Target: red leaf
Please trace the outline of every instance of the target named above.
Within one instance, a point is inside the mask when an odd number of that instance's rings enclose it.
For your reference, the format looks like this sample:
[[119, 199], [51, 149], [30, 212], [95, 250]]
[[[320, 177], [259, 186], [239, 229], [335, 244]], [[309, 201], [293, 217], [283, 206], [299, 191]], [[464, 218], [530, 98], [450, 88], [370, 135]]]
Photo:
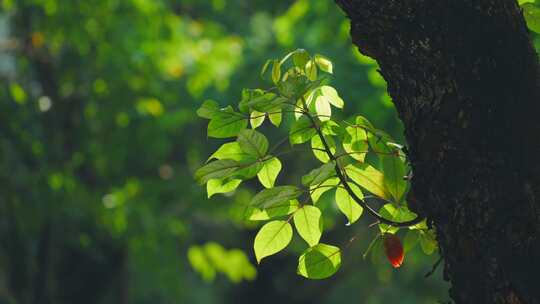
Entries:
[[404, 252], [402, 244], [400, 239], [396, 235], [387, 233], [383, 237], [384, 247], [385, 253], [388, 259], [394, 268], [398, 268], [402, 265], [404, 258]]

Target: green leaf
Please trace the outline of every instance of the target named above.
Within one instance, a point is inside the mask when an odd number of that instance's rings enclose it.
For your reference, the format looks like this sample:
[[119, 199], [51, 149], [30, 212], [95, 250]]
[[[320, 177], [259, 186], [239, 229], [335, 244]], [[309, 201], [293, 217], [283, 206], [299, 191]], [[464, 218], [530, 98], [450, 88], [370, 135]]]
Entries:
[[434, 252], [437, 247], [437, 242], [435, 236], [435, 234], [433, 230], [425, 230], [420, 232], [420, 244], [422, 249], [425, 254], [430, 255]]
[[213, 118], [215, 114], [219, 112], [219, 107], [218, 103], [213, 100], [206, 100], [196, 112], [198, 116], [202, 118], [211, 119]]
[[291, 144], [300, 144], [306, 142], [312, 138], [316, 134], [316, 130], [312, 127], [312, 123], [306, 116], [302, 116], [299, 120], [295, 121], [292, 125], [289, 134], [289, 139]]
[[305, 94], [308, 89], [309, 82], [306, 76], [302, 75], [291, 75], [278, 84], [278, 88], [280, 93], [284, 96], [292, 100], [296, 99]]
[[218, 150], [211, 155], [207, 161], [215, 158], [220, 160], [225, 159], [229, 159], [237, 161], [245, 161], [253, 158], [250, 155], [241, 150], [240, 146], [238, 142], [229, 142], [231, 143], [226, 143], [221, 146]]
[[[387, 219], [397, 222], [402, 222], [412, 220], [416, 218], [416, 214], [410, 211], [407, 207], [403, 206], [396, 207], [395, 205], [391, 204], [385, 204], [379, 211], [380, 215]], [[381, 232], [386, 233], [384, 232], [391, 233], [396, 233], [400, 228], [390, 226], [386, 224], [381, 223], [379, 226]]]
[[309, 248], [299, 257], [298, 268], [297, 270], [298, 274], [310, 279], [322, 279], [330, 277], [338, 270], [341, 265], [341, 256], [340, 249], [334, 246], [321, 243]]
[[349, 156], [363, 163], [369, 147], [367, 134], [365, 130], [361, 128], [351, 127], [346, 127], [345, 130], [346, 132], [343, 141], [343, 147], [346, 152], [349, 153]]
[[263, 190], [256, 194], [252, 199], [250, 203], [251, 206], [261, 209], [265, 209], [278, 204], [297, 198], [302, 193], [301, 189], [294, 186], [277, 186], [273, 188]]
[[332, 120], [329, 120], [322, 123], [321, 124], [321, 130], [324, 135], [328, 135], [335, 136], [341, 134], [342, 132], [341, 126], [339, 124]]
[[295, 226], [300, 236], [307, 242], [310, 247], [316, 245], [319, 241], [322, 234], [323, 228], [323, 223], [321, 219], [321, 211], [317, 207], [310, 205], [306, 205], [301, 208], [297, 210], [294, 214], [293, 218]]
[[264, 79], [264, 75], [267, 69], [270, 64], [271, 62], [272, 64], [272, 60], [268, 59], [263, 66], [260, 73], [260, 77]]
[[266, 114], [262, 112], [259, 112], [255, 110], [253, 110], [250, 115], [250, 123], [253, 129], [255, 129], [261, 125], [264, 121]]
[[[324, 163], [326, 163], [331, 160], [330, 159], [325, 150], [325, 148], [319, 136], [313, 136], [311, 140], [311, 143], [312, 151], [315, 157], [319, 160]], [[328, 145], [332, 154], [335, 154], [336, 150], [336, 146], [335, 142], [333, 138], [329, 136], [325, 137], [326, 142]]]
[[296, 67], [303, 69], [307, 63], [310, 59], [310, 55], [309, 54], [306, 50], [302, 49], [298, 49], [293, 55], [293, 62]]
[[406, 174], [406, 170], [404, 161], [398, 156], [386, 155], [381, 155], [380, 158], [382, 162], [382, 165], [384, 177], [384, 183], [388, 193], [390, 193], [396, 203], [400, 202], [407, 188], [407, 181], [403, 178]]
[[306, 69], [306, 74], [309, 80], [312, 81], [316, 81], [317, 79], [317, 67], [315, 62], [313, 61], [315, 60], [311, 60], [306, 64], [305, 71]]
[[282, 165], [278, 158], [273, 157], [268, 160], [264, 161], [262, 169], [257, 174], [258, 178], [262, 185], [266, 188], [270, 188], [274, 187], [275, 181], [282, 167]]
[[355, 125], [353, 126], [357, 127], [362, 128], [370, 132], [375, 132], [376, 130], [374, 127], [365, 117], [361, 116], [357, 116], [355, 119]]
[[[247, 118], [240, 113], [234, 112], [230, 106], [226, 107], [228, 108], [221, 109], [217, 112], [214, 112], [211, 120], [208, 126], [208, 136], [216, 138], [224, 138], [236, 136], [241, 130], [247, 128]], [[210, 112], [204, 112], [203, 110], [204, 115], [206, 115]], [[207, 111], [208, 109], [204, 110]]]
[[237, 171], [239, 167], [239, 163], [233, 160], [228, 160], [220, 160], [214, 161], [198, 169], [195, 173], [195, 178], [199, 184], [203, 184], [207, 182], [211, 179], [220, 179], [225, 178], [230, 176]]
[[281, 73], [281, 64], [279, 60], [275, 60], [273, 61], [272, 72], [272, 81], [276, 84], [280, 81]]
[[292, 227], [287, 221], [277, 220], [266, 224], [260, 229], [255, 238], [254, 247], [255, 255], [258, 263], [260, 263], [263, 258], [274, 254], [284, 249], [288, 245], [292, 238]]
[[320, 87], [320, 92], [322, 96], [327, 99], [328, 102], [338, 108], [343, 108], [344, 106], [344, 102], [333, 87], [325, 85]]
[[346, 166], [345, 170], [348, 176], [357, 184], [361, 187], [375, 195], [384, 199], [389, 200], [390, 196], [387, 192], [384, 186], [384, 177], [381, 172], [374, 168], [368, 164], [363, 163], [361, 164], [351, 164]]
[[313, 203], [316, 203], [319, 199], [325, 192], [334, 188], [340, 183], [340, 180], [336, 177], [334, 178], [330, 178], [325, 181], [319, 185], [315, 185], [310, 187], [311, 197]]
[[282, 119], [282, 110], [280, 109], [274, 109], [269, 113], [268, 114], [270, 121], [274, 126], [279, 127], [281, 123]]
[[319, 54], [314, 55], [314, 59], [316, 63], [322, 71], [332, 74], [333, 72], [333, 65], [331, 61], [326, 57]]
[[320, 95], [316, 97], [315, 102], [315, 109], [316, 113], [318, 116], [319, 120], [324, 121], [330, 120], [331, 116], [331, 107], [329, 101], [325, 96]]
[[261, 133], [257, 131], [248, 129], [243, 129], [245, 130], [240, 131], [238, 135], [237, 142], [239, 143], [240, 147], [244, 152], [257, 158], [262, 158], [266, 153], [268, 149], [269, 143], [265, 136]]
[[208, 198], [209, 198], [215, 194], [222, 193], [227, 193], [233, 191], [239, 186], [242, 181], [243, 180], [237, 179], [226, 180], [222, 179], [210, 179], [207, 183], [207, 190]]
[[[339, 210], [346, 216], [349, 222], [348, 224], [351, 224], [355, 222], [359, 219], [363, 212], [363, 208], [350, 196], [346, 189], [341, 187], [337, 187], [335, 195], [335, 200]], [[353, 191], [359, 198], [363, 199], [363, 194], [358, 186], [352, 184], [348, 184]]]
[[289, 101], [285, 98], [277, 95], [273, 93], [265, 93], [261, 95], [255, 94], [249, 99], [242, 101], [243, 106], [256, 110], [260, 112], [267, 112], [273, 109], [280, 109], [286, 101]]
[[408, 230], [406, 234], [404, 240], [404, 245], [403, 243], [404, 248], [404, 252], [406, 253], [413, 249], [415, 247], [419, 240], [419, 234], [417, 230]]
[[532, 3], [525, 3], [520, 6], [523, 10], [523, 14], [525, 18], [528, 28], [533, 31], [540, 34], [540, 7], [539, 7]]
[[249, 179], [255, 177], [260, 170], [261, 170], [263, 165], [259, 160], [252, 156], [249, 157], [251, 158], [239, 162], [240, 167], [239, 168], [232, 176], [232, 177], [236, 177], [246, 180], [244, 179]]
[[261, 209], [249, 206], [246, 212], [246, 217], [248, 220], [255, 221], [267, 220], [276, 217], [288, 215], [292, 213], [298, 209], [299, 205], [298, 201], [296, 199], [292, 200], [286, 201], [272, 206], [264, 209]]
[[327, 163], [323, 165], [318, 168], [314, 169], [307, 174], [302, 177], [302, 184], [306, 186], [315, 185], [319, 184], [323, 182], [329, 178], [335, 175], [335, 165], [332, 161], [331, 163]]

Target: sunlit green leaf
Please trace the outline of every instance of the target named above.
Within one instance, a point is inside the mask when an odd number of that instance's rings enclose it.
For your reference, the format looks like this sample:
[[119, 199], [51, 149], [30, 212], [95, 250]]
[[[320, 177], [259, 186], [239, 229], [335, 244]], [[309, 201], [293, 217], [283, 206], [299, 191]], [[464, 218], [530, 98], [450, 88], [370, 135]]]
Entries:
[[208, 119], [212, 119], [216, 113], [219, 113], [219, 107], [218, 103], [213, 100], [206, 100], [196, 112], [199, 117]]
[[338, 108], [343, 108], [344, 106], [344, 102], [333, 87], [326, 85], [325, 86], [321, 86], [319, 90], [320, 90], [321, 95], [331, 104]]
[[[392, 204], [384, 204], [379, 211], [380, 215], [389, 220], [397, 222], [403, 222], [415, 219], [416, 218], [416, 214], [410, 211], [407, 207], [403, 206], [398, 207]], [[393, 233], [398, 232], [399, 228], [391, 226], [381, 223], [379, 226], [381, 232], [386, 233]]]
[[333, 65], [331, 61], [326, 57], [319, 54], [314, 55], [314, 59], [316, 63], [322, 71], [332, 74], [333, 72]]
[[244, 129], [238, 133], [237, 143], [239, 143], [240, 147], [244, 152], [257, 158], [263, 157], [266, 153], [268, 149], [269, 143], [266, 137], [261, 133], [257, 131], [248, 129]]
[[282, 167], [282, 165], [278, 158], [273, 157], [268, 160], [264, 161], [262, 169], [257, 174], [259, 180], [264, 187], [269, 188], [273, 187], [276, 179]]
[[341, 253], [339, 248], [334, 246], [321, 243], [307, 249], [299, 258], [298, 268], [297, 270], [298, 274], [310, 279], [323, 279], [331, 276], [338, 270], [341, 265]]
[[381, 172], [369, 165], [370, 164], [362, 163], [360, 164], [351, 164], [346, 166], [345, 170], [350, 179], [356, 183], [361, 187], [375, 195], [384, 199], [389, 200], [390, 196], [386, 190], [384, 186], [384, 177]]
[[287, 201], [262, 209], [256, 208], [249, 205], [246, 211], [246, 219], [253, 221], [257, 221], [266, 220], [277, 217], [288, 215], [292, 213], [298, 209], [299, 205], [298, 201], [295, 199]]
[[[228, 107], [220, 110], [212, 114], [212, 118], [208, 125], [208, 136], [216, 138], [224, 138], [236, 136], [239, 132], [247, 127], [248, 119], [243, 115], [232, 110], [232, 107]], [[208, 115], [209, 112], [205, 112], [203, 111], [204, 115]], [[208, 111], [208, 107], [204, 110]]]
[[312, 138], [316, 134], [316, 130], [312, 127], [312, 123], [306, 116], [302, 116], [299, 120], [295, 121], [292, 125], [289, 134], [289, 139], [291, 144], [300, 144], [306, 142]]
[[315, 60], [310, 60], [306, 65], [305, 70], [306, 68], [306, 74], [309, 80], [312, 81], [316, 81], [317, 79], [317, 67], [314, 61]]
[[226, 143], [222, 145], [219, 149], [210, 156], [208, 160], [215, 159], [213, 158], [221, 160], [224, 159], [229, 159], [237, 161], [243, 161], [251, 159], [250, 155], [243, 151], [242, 150], [238, 142], [229, 142], [231, 143]]
[[294, 186], [275, 186], [277, 187], [262, 190], [253, 197], [250, 203], [251, 206], [261, 209], [265, 209], [278, 204], [297, 198], [302, 193], [301, 189]]
[[270, 64], [271, 62], [272, 64], [272, 60], [268, 59], [263, 66], [260, 73], [260, 77], [263, 78], [264, 78], [264, 75]]
[[266, 224], [260, 229], [255, 238], [254, 245], [254, 249], [257, 262], [260, 263], [263, 258], [274, 254], [284, 249], [290, 243], [292, 236], [292, 226], [286, 221], [276, 220]]
[[222, 193], [227, 193], [233, 191], [239, 186], [242, 181], [243, 180], [237, 179], [226, 180], [220, 179], [210, 179], [207, 183], [207, 192], [208, 198], [209, 198], [215, 194]]
[[[362, 215], [363, 209], [349, 194], [346, 189], [341, 187], [336, 188], [335, 200], [339, 210], [346, 216], [350, 224], [356, 222], [360, 217]], [[350, 187], [357, 196], [361, 199], [363, 199], [363, 194], [358, 186], [354, 184], [349, 184]]]
[[[319, 160], [324, 163], [330, 162], [330, 158], [325, 150], [325, 148], [320, 137], [316, 136], [312, 137], [311, 142], [312, 151], [315, 157]], [[325, 140], [329, 147], [332, 154], [335, 154], [336, 150], [336, 145], [334, 139], [330, 136], [325, 136]]]
[[343, 147], [346, 152], [349, 153], [349, 156], [361, 162], [364, 162], [366, 154], [367, 154], [369, 145], [368, 144], [368, 139], [366, 131], [364, 129], [355, 127], [346, 127], [345, 130], [346, 132], [343, 141]]
[[281, 73], [281, 64], [279, 60], [274, 60], [272, 68], [272, 81], [276, 84], [280, 81]]
[[321, 121], [325, 121], [330, 120], [331, 116], [331, 107], [329, 101], [325, 96], [319, 95], [315, 100], [315, 107], [316, 113], [318, 117]]
[[309, 54], [306, 50], [302, 49], [298, 49], [293, 55], [293, 62], [295, 66], [303, 69], [307, 63], [310, 59], [310, 55]]
[[295, 226], [300, 236], [307, 242], [309, 246], [313, 246], [318, 243], [322, 234], [323, 228], [323, 223], [321, 219], [321, 211], [317, 207], [310, 205], [304, 205], [303, 207], [297, 210], [294, 214], [293, 218]]
[[407, 186], [407, 181], [403, 178], [406, 174], [406, 170], [404, 160], [398, 156], [388, 155], [382, 155], [380, 158], [382, 162], [383, 171], [384, 177], [384, 183], [388, 193], [390, 193], [393, 198], [395, 202], [400, 202], [406, 190]]
[[256, 111], [257, 110], [253, 110], [250, 115], [250, 123], [253, 129], [255, 129], [261, 125], [264, 121], [265, 117], [265, 113]]
[[325, 192], [334, 188], [340, 183], [339, 179], [336, 177], [332, 178], [329, 178], [319, 185], [315, 185], [310, 187], [311, 197], [313, 203], [316, 203], [319, 199]]
[[525, 18], [528, 28], [533, 31], [540, 34], [540, 6], [538, 6], [532, 3], [525, 3], [520, 6], [523, 10], [523, 14]]
[[335, 175], [335, 164], [331, 162], [332, 163], [327, 163], [323, 165], [318, 168], [314, 169], [307, 174], [302, 177], [302, 184], [306, 186], [315, 185], [319, 184], [323, 182], [329, 178]]
[[208, 180], [213, 179], [220, 179], [225, 178], [231, 176], [234, 172], [238, 170], [239, 166], [239, 163], [233, 160], [223, 159], [225, 160], [220, 160], [214, 161], [198, 169], [195, 173], [195, 178], [199, 184], [205, 184]]
[[269, 119], [272, 124], [277, 127], [279, 127], [281, 123], [282, 119], [282, 110], [280, 109], [272, 109], [268, 114]]

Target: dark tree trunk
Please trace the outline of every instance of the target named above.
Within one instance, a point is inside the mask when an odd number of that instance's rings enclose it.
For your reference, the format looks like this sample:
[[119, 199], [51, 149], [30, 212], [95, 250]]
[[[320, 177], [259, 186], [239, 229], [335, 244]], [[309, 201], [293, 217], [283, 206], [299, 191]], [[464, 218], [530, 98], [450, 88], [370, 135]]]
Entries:
[[351, 19], [351, 37], [362, 52], [376, 59], [388, 84], [388, 90], [404, 124], [414, 175], [411, 192], [408, 197], [410, 208], [426, 217], [435, 228], [445, 266], [445, 278], [453, 284], [449, 294], [456, 303], [540, 303], [539, 274], [540, 270], [540, 94], [538, 58], [530, 41], [521, 11], [515, 0], [335, 0]]

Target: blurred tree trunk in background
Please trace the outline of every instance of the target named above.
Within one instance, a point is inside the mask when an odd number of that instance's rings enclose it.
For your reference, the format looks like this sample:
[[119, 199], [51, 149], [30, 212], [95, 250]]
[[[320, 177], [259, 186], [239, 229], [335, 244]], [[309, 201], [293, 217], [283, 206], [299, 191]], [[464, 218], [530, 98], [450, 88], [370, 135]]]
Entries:
[[445, 1], [403, 0], [335, 0], [351, 20], [352, 39], [362, 52], [378, 60], [381, 73], [388, 83], [388, 90], [404, 124], [414, 176], [412, 190], [408, 197], [409, 205], [416, 212], [427, 217], [436, 230], [444, 265], [444, 277], [453, 284], [449, 295], [458, 303], [540, 303], [537, 276], [540, 272], [540, 140], [540, 104], [538, 59], [530, 40], [521, 11], [515, 0]]

